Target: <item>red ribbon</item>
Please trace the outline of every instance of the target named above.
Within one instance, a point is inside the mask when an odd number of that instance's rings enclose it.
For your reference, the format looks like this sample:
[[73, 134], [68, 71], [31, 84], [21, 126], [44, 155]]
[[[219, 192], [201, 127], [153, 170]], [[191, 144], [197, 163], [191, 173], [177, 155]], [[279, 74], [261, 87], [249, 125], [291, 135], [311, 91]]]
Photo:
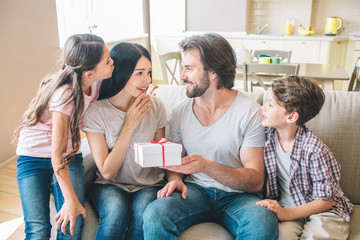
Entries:
[[163, 163], [163, 167], [165, 167], [165, 154], [164, 143], [166, 143], [166, 139], [165, 141], [160, 142], [152, 141], [148, 141], [152, 144], [160, 144], [162, 147], [162, 153]]
[[[163, 163], [163, 167], [165, 167], [165, 152], [164, 145], [162, 144], [166, 143], [166, 139], [165, 141], [158, 142], [154, 141], [149, 141], [150, 144], [160, 144], [162, 147], [162, 153]], [[140, 152], [138, 151], [139, 145], [145, 145], [143, 144], [139, 144], [137, 147], [137, 152]], [[138, 165], [139, 163], [139, 156], [137, 156], [138, 158]]]

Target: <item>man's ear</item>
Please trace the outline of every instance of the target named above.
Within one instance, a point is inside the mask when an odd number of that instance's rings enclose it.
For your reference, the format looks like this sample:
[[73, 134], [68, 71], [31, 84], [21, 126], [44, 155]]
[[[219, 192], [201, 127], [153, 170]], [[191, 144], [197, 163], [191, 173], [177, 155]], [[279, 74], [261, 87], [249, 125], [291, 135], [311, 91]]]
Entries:
[[296, 123], [299, 118], [299, 113], [297, 112], [293, 112], [289, 114], [287, 120], [288, 123]]
[[209, 70], [209, 78], [213, 80], [217, 80], [218, 78], [218, 76], [216, 72], [212, 71], [210, 72]]

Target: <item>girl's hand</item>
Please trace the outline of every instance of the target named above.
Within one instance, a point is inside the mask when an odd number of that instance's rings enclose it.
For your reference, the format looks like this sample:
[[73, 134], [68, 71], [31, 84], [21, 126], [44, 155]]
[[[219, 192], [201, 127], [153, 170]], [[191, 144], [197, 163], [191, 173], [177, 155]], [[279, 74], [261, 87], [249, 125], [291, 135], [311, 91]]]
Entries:
[[256, 205], [259, 205], [267, 208], [274, 213], [275, 213], [278, 219], [278, 220], [282, 221], [286, 221], [289, 219], [287, 215], [287, 211], [286, 208], [282, 208], [280, 204], [275, 200], [268, 199], [264, 199], [266, 200], [263, 200], [256, 202]]
[[184, 184], [182, 180], [174, 180], [169, 182], [162, 188], [162, 189], [158, 191], [157, 196], [157, 198], [169, 197], [174, 191], [175, 190], [176, 190], [182, 193], [182, 198], [185, 199], [186, 199], [187, 193], [187, 188], [185, 184]]
[[153, 93], [156, 88], [157, 90], [158, 86], [159, 85], [151, 84], [150, 84], [146, 92], [146, 95], [151, 95], [155, 96], [156, 94], [157, 93]]
[[55, 218], [57, 229], [61, 229], [62, 233], [67, 234], [66, 231], [66, 227], [69, 222], [70, 222], [70, 234], [74, 236], [74, 229], [77, 216], [81, 214], [83, 215], [83, 219], [87, 217], [87, 213], [85, 209], [78, 201], [74, 203], [70, 203], [65, 200], [65, 201], [62, 207], [55, 217]]
[[150, 96], [145, 96], [145, 94], [141, 93], [137, 98], [130, 103], [130, 105], [127, 110], [126, 115], [126, 119], [124, 125], [124, 127], [128, 128], [133, 131], [134, 131], [141, 121], [146, 114], [150, 111], [152, 107], [150, 99]]

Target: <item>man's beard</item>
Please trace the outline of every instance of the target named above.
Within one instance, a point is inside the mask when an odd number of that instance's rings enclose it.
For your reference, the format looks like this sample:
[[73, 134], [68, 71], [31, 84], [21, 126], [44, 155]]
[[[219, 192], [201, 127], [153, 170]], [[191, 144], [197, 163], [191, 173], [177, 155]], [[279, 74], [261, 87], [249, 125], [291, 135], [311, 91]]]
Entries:
[[202, 76], [199, 84], [197, 85], [193, 85], [193, 89], [192, 91], [188, 91], [187, 89], [186, 93], [187, 97], [191, 98], [198, 97], [202, 96], [206, 91], [209, 87], [210, 86], [210, 82], [208, 74], [207, 70], [206, 72], [205, 70]]

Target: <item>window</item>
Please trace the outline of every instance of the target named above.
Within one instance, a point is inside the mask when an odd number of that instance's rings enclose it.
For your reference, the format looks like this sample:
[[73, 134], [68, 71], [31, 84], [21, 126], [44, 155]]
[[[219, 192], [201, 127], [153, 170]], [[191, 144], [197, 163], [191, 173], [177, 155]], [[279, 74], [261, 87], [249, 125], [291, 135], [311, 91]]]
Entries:
[[62, 0], [56, 0], [57, 15], [60, 46], [63, 46], [67, 38], [73, 34], [91, 32], [103, 38], [107, 42], [113, 41], [126, 38], [136, 37], [144, 34], [143, 19], [143, 13], [142, 0]]

